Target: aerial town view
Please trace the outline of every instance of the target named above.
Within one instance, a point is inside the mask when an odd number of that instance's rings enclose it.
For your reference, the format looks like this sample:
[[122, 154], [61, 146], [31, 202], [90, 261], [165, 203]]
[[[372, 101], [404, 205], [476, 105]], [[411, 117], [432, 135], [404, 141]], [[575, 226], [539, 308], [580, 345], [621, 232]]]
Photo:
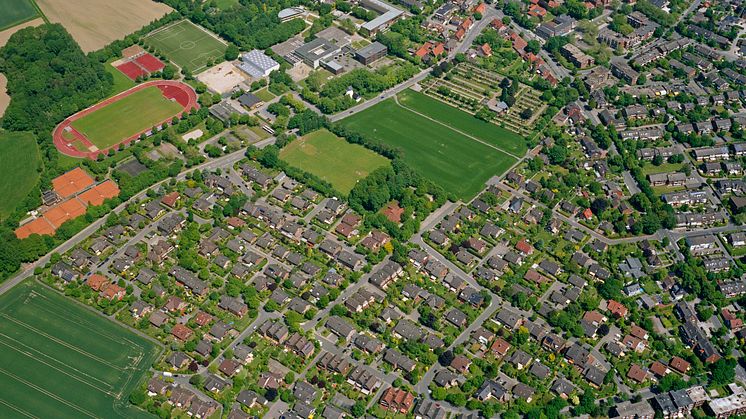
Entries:
[[644, 419], [746, 417], [746, 1], [729, 0], [0, 0], [0, 418], [423, 419], [611, 418]]

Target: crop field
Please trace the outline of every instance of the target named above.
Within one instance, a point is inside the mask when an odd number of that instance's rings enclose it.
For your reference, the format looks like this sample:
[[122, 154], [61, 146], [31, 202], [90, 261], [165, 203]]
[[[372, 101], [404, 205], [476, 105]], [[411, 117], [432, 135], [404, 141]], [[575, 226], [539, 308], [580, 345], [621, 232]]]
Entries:
[[183, 20], [167, 27], [157, 30], [144, 38], [145, 43], [153, 47], [167, 57], [175, 64], [181, 68], [186, 68], [194, 73], [206, 69], [209, 62], [215, 63], [223, 60], [227, 45], [220, 40], [200, 27], [187, 20]]
[[113, 1], [91, 0], [34, 0], [41, 10], [51, 23], [58, 23], [62, 24], [86, 53], [100, 49], [114, 41], [122, 38], [138, 30], [149, 23], [162, 17], [173, 10], [168, 5], [150, 0], [121, 0]]
[[122, 141], [139, 132], [147, 129], [177, 114], [183, 108], [178, 103], [167, 99], [158, 88], [151, 86], [136, 92], [80, 118], [72, 122], [72, 127], [81, 133], [99, 149], [105, 149]]
[[326, 130], [318, 130], [292, 142], [282, 149], [280, 153], [280, 158], [293, 166], [313, 174], [331, 183], [333, 187], [341, 193], [348, 194], [359, 180], [364, 178], [374, 171], [389, 164], [389, 160], [359, 145], [350, 143]]
[[454, 130], [444, 123], [438, 121], [436, 115], [429, 115], [430, 119], [401, 106], [390, 98], [341, 121], [345, 125], [360, 132], [364, 132], [385, 143], [400, 148], [403, 152], [405, 161], [421, 174], [463, 200], [469, 200], [477, 194], [491, 177], [505, 173], [518, 159], [489, 144], [463, 134]]
[[130, 405], [128, 399], [130, 393], [139, 383], [158, 354], [155, 345], [38, 283], [27, 281], [16, 286], [0, 298], [0, 346], [4, 355], [0, 358], [0, 417], [109, 418], [148, 417], [147, 413]]
[[524, 138], [513, 132], [474, 117], [474, 116], [426, 95], [412, 90], [406, 90], [398, 94], [398, 100], [401, 105], [413, 111], [427, 115], [457, 130], [468, 134], [510, 153], [521, 156], [528, 150]]
[[36, 140], [31, 133], [20, 133], [0, 131], [0, 176], [3, 180], [0, 184], [0, 219], [6, 217], [15, 209], [16, 205], [24, 199], [39, 179], [37, 170], [41, 162]]
[[39, 15], [37, 9], [31, 0], [0, 0], [0, 22], [0, 31], [14, 26], [32, 19]]

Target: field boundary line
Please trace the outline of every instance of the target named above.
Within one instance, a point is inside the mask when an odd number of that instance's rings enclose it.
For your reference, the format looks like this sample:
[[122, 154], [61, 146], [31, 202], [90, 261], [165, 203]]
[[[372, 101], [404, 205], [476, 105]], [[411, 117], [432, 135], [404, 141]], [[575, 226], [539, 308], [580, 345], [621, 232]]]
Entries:
[[3, 313], [0, 316], [12, 322], [25, 327], [30, 330], [46, 338], [81, 354], [119, 371], [124, 371], [124, 369], [114, 365], [103, 359], [87, 352], [75, 346], [38, 329], [19, 320], [11, 317]]
[[[94, 377], [89, 378], [99, 381], [107, 386], [108, 390], [100, 387], [83, 379], [52, 365], [49, 363], [39, 359], [35, 359], [30, 356], [31, 354], [27, 353], [4, 342], [0, 341], [0, 344], [8, 347], [18, 352], [27, 357], [34, 359], [34, 361], [39, 362], [71, 378], [100, 392], [109, 396], [114, 396], [120, 393], [115, 393], [110, 390], [112, 390], [111, 385], [101, 380]], [[88, 374], [80, 372], [86, 376]], [[81, 372], [76, 369], [73, 370], [76, 371]]]
[[453, 131], [465, 136], [470, 139], [492, 148], [510, 156], [511, 157], [520, 160], [521, 158], [512, 153], [502, 149], [492, 144], [486, 142], [451, 126], [443, 123], [427, 115], [423, 114], [400, 103], [398, 99], [398, 96], [394, 96], [395, 103], [400, 107], [415, 114], [427, 119]]
[[37, 11], [42, 19], [47, 24], [51, 23], [50, 21], [41, 8], [36, 2], [36, 0], [28, 0]]
[[40, 419], [39, 417], [32, 414], [6, 401], [1, 398], [0, 399], [0, 404], [6, 406], [15, 411], [27, 417], [36, 419]]
[[0, 367], [0, 372], [13, 379], [39, 392], [72, 408], [88, 416], [94, 418], [98, 418], [94, 414], [76, 405], [65, 400], [59, 396], [44, 389], [15, 375]]
[[[138, 346], [142, 351], [142, 348], [135, 342], [125, 337], [121, 337], [111, 333], [106, 333], [98, 329], [93, 327], [95, 326], [90, 322], [83, 320], [81, 316], [73, 314], [70, 315], [75, 318], [78, 325], [84, 325], [87, 330], [98, 335], [108, 339], [115, 343], [119, 342], [123, 340], [132, 345]], [[64, 320], [68, 319], [56, 312], [49, 309], [45, 306], [37, 307], [37, 308]], [[39, 294], [34, 291], [31, 292], [38, 295], [42, 298], [49, 299], [46, 296]]]
[[[90, 313], [95, 314], [97, 318], [112, 322], [124, 330], [128, 331], [141, 338], [142, 339], [151, 343], [161, 350], [165, 347], [161, 341], [149, 335], [118, 320], [110, 318], [92, 307], [72, 298], [67, 297], [60, 291], [38, 280], [33, 280], [31, 283], [38, 285], [47, 291], [57, 296], [64, 297], [65, 302], [70, 302], [77, 307]], [[129, 343], [134, 343], [126, 338], [125, 338]]]
[[34, 20], [40, 18], [47, 24], [51, 22], [48, 19], [34, 0], [24, 0], [29, 3], [36, 13], [36, 15], [18, 20], [10, 23], [4, 26], [0, 26], [0, 31], [3, 31], [11, 29]]
[[[0, 332], [0, 336], [10, 340], [24, 348], [19, 348], [1, 340], [0, 341], [0, 345], [3, 345], [15, 351], [44, 364], [56, 370], [77, 380], [94, 387], [94, 385], [87, 382], [46, 362], [38, 358], [45, 357], [57, 363], [64, 365], [62, 361], [41, 351], [39, 351], [20, 341]], [[104, 386], [111, 390], [113, 386], [112, 384], [82, 371], [76, 368], [72, 368], [72, 370], [100, 383]], [[33, 356], [36, 352], [37, 357]]]

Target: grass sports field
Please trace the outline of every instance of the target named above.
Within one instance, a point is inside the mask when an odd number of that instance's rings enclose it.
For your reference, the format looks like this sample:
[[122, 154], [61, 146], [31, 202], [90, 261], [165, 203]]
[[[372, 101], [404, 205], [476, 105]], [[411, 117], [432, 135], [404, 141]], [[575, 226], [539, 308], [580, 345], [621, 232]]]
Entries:
[[0, 130], [0, 179], [4, 179], [0, 184], [0, 219], [7, 217], [15, 208], [17, 204], [25, 198], [37, 182], [39, 175], [37, 171], [41, 162], [36, 140], [31, 133], [13, 133]]
[[39, 16], [38, 11], [32, 0], [0, 0], [0, 26], [0, 30], [6, 29], [27, 21]]
[[156, 31], [150, 34], [144, 39], [147, 44], [152, 46], [164, 54], [174, 63], [182, 68], [186, 68], [195, 73], [205, 69], [207, 61], [222, 61], [226, 50], [227, 46], [200, 27], [187, 20], [183, 20], [175, 24]]
[[406, 90], [398, 94], [398, 100], [400, 104], [416, 112], [425, 114], [455, 129], [466, 133], [512, 154], [520, 156], [526, 154], [527, 148], [524, 138], [513, 132], [476, 118], [472, 115], [426, 95], [412, 90]]
[[333, 187], [341, 193], [348, 194], [358, 181], [366, 177], [372, 172], [389, 164], [389, 160], [359, 145], [350, 143], [326, 130], [318, 130], [292, 142], [282, 149], [280, 153], [281, 159], [294, 166], [317, 176], [331, 183]]
[[180, 112], [183, 107], [176, 102], [166, 99], [157, 87], [152, 86], [140, 90], [72, 122], [72, 127], [84, 135], [99, 149], [105, 149], [157, 124]]
[[149, 417], [146, 413], [130, 405], [128, 399], [130, 393], [139, 383], [158, 354], [156, 346], [151, 342], [132, 333], [122, 327], [33, 281], [25, 281], [0, 297], [0, 349], [4, 355], [0, 359], [0, 417], [115, 418]]
[[[504, 173], [516, 162], [516, 158], [496, 148], [457, 132], [444, 123], [439, 123], [411, 111], [399, 105], [392, 99], [388, 99], [341, 121], [345, 125], [360, 132], [364, 132], [383, 142], [402, 149], [405, 161], [421, 174], [463, 200], [471, 200], [484, 186], [485, 182], [494, 176]], [[436, 114], [429, 117], [437, 120]], [[468, 132], [465, 127], [461, 132]]]

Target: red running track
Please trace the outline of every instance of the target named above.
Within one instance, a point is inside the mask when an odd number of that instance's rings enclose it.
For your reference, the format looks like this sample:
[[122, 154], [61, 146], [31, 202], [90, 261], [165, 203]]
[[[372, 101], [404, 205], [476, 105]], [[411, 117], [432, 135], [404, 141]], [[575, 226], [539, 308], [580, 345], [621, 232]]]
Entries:
[[150, 128], [132, 135], [132, 136], [106, 149], [95, 151], [82, 151], [78, 150], [64, 138], [63, 134], [66, 130], [86, 147], [94, 145], [84, 136], [72, 128], [71, 123], [85, 116], [138, 91], [153, 86], [158, 87], [166, 98], [174, 100], [183, 107], [182, 111], [171, 117], [155, 125], [160, 126], [171, 121], [175, 118], [179, 118], [182, 114], [199, 108], [197, 94], [190, 86], [182, 82], [167, 80], [157, 80], [143, 83], [96, 104], [69, 117], [59, 124], [53, 131], [53, 141], [57, 149], [62, 153], [69, 156], [80, 158], [86, 157], [95, 160], [99, 154], [107, 154], [109, 150], [118, 148], [119, 144], [127, 144], [138, 139], [144, 133], [149, 132]]

